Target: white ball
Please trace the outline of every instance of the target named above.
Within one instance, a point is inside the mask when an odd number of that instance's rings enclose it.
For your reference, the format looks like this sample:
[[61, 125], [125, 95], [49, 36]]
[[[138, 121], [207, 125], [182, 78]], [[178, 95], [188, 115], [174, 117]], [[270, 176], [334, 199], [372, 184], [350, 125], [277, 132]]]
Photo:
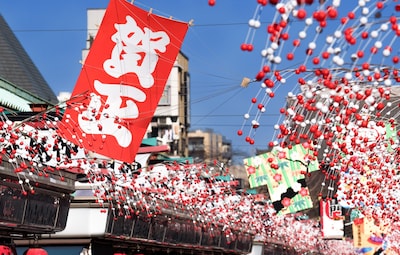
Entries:
[[384, 49], [382, 54], [386, 57], [390, 55], [391, 53], [391, 51], [387, 49]]
[[370, 35], [373, 39], [374, 38], [378, 37], [378, 31], [374, 30], [375, 31], [371, 31]]
[[371, 72], [369, 71], [371, 70], [366, 70], [368, 69], [364, 70], [363, 71], [363, 75], [365, 76], [369, 76]]
[[263, 49], [261, 52], [262, 57], [266, 57], [267, 55], [268, 54], [266, 49]]
[[327, 36], [326, 39], [326, 43], [331, 44], [333, 41], [335, 39], [331, 36]]
[[334, 36], [337, 38], [341, 38], [342, 36], [342, 32], [340, 30], [336, 30], [334, 33]]
[[279, 45], [275, 42], [272, 42], [270, 46], [273, 50], [274, 50], [278, 49]]
[[373, 105], [375, 102], [375, 98], [373, 96], [369, 96], [365, 99], [365, 103], [369, 105]]
[[387, 86], [391, 86], [392, 85], [392, 81], [389, 79], [385, 79], [384, 81], [384, 85]]
[[280, 64], [282, 60], [280, 56], [276, 56], [275, 58], [274, 56], [274, 63], [279, 64]]
[[312, 25], [313, 22], [312, 18], [308, 18], [305, 20], [305, 24], [308, 26]]
[[390, 28], [389, 27], [387, 23], [383, 23], [385, 24], [382, 24], [380, 28], [381, 28], [382, 31], [386, 31]]
[[329, 107], [325, 105], [323, 105], [322, 109], [321, 107], [321, 112], [325, 113], [329, 112]]
[[380, 49], [382, 46], [382, 42], [380, 41], [376, 41], [374, 45], [376, 48]]
[[255, 23], [255, 20], [254, 19], [250, 19], [248, 22], [248, 23], [250, 27], [254, 27]]
[[333, 0], [332, 5], [335, 7], [339, 7], [341, 2], [341, 0]]

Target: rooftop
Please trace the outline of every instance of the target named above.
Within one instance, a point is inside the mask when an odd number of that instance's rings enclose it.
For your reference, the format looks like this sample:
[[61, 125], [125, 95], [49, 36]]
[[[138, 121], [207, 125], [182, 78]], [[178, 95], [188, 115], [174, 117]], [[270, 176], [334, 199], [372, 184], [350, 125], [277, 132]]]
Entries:
[[24, 110], [12, 107], [16, 104], [20, 104], [20, 108], [25, 106], [26, 101], [29, 103], [48, 103], [52, 105], [59, 103], [56, 96], [24, 49], [19, 41], [4, 19], [0, 14], [0, 76], [3, 90], [5, 85], [7, 90], [14, 92], [15, 96], [11, 97], [4, 95], [4, 93], [0, 93], [0, 104], [11, 107], [16, 110]]

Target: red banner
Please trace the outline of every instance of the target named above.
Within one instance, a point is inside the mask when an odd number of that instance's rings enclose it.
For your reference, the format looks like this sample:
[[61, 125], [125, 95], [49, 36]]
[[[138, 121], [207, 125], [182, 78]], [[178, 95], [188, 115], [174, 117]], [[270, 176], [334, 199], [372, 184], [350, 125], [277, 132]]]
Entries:
[[90, 151], [118, 160], [130, 163], [134, 161], [135, 156], [155, 111], [174, 63], [178, 54], [188, 28], [188, 24], [161, 17], [145, 11], [124, 0], [111, 0], [92, 46], [83, 66], [70, 100], [67, 103], [66, 111], [59, 129], [60, 135], [72, 142]]

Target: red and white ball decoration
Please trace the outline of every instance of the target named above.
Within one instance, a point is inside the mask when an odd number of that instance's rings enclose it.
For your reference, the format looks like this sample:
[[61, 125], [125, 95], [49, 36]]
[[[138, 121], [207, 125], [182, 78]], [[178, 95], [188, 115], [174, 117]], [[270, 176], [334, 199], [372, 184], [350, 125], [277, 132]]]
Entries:
[[[248, 35], [241, 47], [242, 51], [260, 52], [260, 65], [249, 87], [259, 86], [244, 117], [243, 123], [237, 133], [250, 145], [264, 144], [272, 148], [276, 146], [290, 147], [296, 144], [307, 145], [320, 160], [325, 179], [321, 184], [321, 193], [326, 189], [328, 198], [337, 198], [341, 204], [349, 208], [355, 208], [377, 219], [396, 224], [399, 220], [399, 144], [398, 134], [399, 130], [399, 103], [400, 87], [396, 86], [399, 81], [399, 40], [400, 32], [398, 16], [400, 6], [397, 1], [342, 1], [338, 0], [312, 1], [281, 0], [264, 3], [257, 2], [256, 14], [249, 21]], [[279, 113], [281, 118], [275, 122], [271, 140], [261, 141], [256, 136], [256, 131], [263, 128], [265, 113]], [[261, 25], [263, 11], [274, 14], [273, 19]], [[267, 41], [257, 41], [255, 34], [261, 30], [267, 32]], [[274, 105], [279, 98], [285, 101], [281, 109], [276, 109]], [[396, 231], [392, 231], [391, 235], [397, 236]], [[390, 246], [396, 246], [395, 242], [391, 242]], [[290, 237], [296, 240], [297, 234]]]
[[[319, 158], [326, 177], [321, 189], [326, 188], [330, 198], [337, 198], [339, 202], [385, 222], [391, 226], [386, 242], [389, 249], [399, 251], [399, 165], [398, 114], [400, 91], [396, 85], [400, 80], [398, 67], [399, 59], [398, 53], [400, 30], [397, 16], [400, 8], [396, 1], [343, 1], [257, 0], [255, 14], [249, 21], [249, 30], [241, 49], [252, 54], [258, 50], [259, 43], [256, 39], [256, 33], [263, 27], [269, 37], [259, 50], [261, 61], [259, 70], [255, 70], [254, 81], [260, 84], [258, 91], [251, 101], [249, 109], [244, 115], [243, 125], [238, 132], [249, 144], [256, 144], [255, 130], [263, 128], [262, 121], [263, 114], [271, 110], [274, 100], [285, 97], [285, 106], [280, 109], [281, 118], [275, 125], [273, 139], [264, 142], [270, 146], [289, 147], [300, 143], [313, 151], [313, 155]], [[78, 145], [71, 144], [58, 136], [57, 131], [61, 116], [56, 108], [56, 114], [41, 114], [32, 119], [17, 123], [11, 121], [1, 111], [0, 142], [3, 162], [13, 167], [23, 192], [35, 194], [35, 184], [32, 177], [56, 177], [63, 181], [62, 170], [78, 169], [87, 176], [93, 187], [93, 195], [100, 204], [110, 203], [117, 217], [129, 217], [133, 214], [144, 213], [151, 218], [162, 212], [162, 205], [169, 204], [186, 211], [193, 221], [202, 224], [223, 224], [226, 233], [240, 229], [247, 229], [264, 240], [274, 240], [278, 243], [287, 243], [298, 252], [317, 251], [326, 254], [355, 254], [350, 240], [322, 240], [315, 220], [298, 220], [293, 216], [276, 216], [273, 207], [268, 203], [258, 203], [256, 196], [235, 193], [235, 181], [220, 181], [215, 177], [229, 170], [218, 165], [167, 163], [137, 169], [131, 165], [94, 155]], [[261, 23], [264, 10], [275, 15], [266, 25]], [[251, 129], [243, 128], [250, 122]], [[209, 1], [210, 6], [215, 5], [215, 1]]]

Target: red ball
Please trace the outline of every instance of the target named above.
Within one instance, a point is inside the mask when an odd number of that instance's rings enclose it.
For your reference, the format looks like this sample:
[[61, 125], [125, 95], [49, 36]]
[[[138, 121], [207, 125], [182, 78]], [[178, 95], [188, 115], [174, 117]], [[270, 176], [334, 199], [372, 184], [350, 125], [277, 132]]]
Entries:
[[325, 51], [325, 52], [322, 53], [322, 58], [327, 59], [328, 59], [330, 54], [329, 53]]
[[355, 13], [353, 12], [349, 12], [348, 15], [347, 15], [349, 19], [354, 19], [355, 17]]
[[262, 5], [265, 6], [267, 4], [267, 0], [258, 0], [257, 2]]
[[329, 17], [329, 18], [334, 19], [338, 16], [338, 13], [336, 9], [334, 8], [329, 8], [327, 13]]
[[309, 5], [313, 4], [313, 0], [297, 0], [298, 5], [306, 4]]
[[300, 19], [304, 19], [307, 15], [305, 10], [303, 9], [299, 9], [297, 13], [297, 18]]
[[210, 6], [214, 6], [216, 2], [216, 0], [209, 0], [208, 3]]

